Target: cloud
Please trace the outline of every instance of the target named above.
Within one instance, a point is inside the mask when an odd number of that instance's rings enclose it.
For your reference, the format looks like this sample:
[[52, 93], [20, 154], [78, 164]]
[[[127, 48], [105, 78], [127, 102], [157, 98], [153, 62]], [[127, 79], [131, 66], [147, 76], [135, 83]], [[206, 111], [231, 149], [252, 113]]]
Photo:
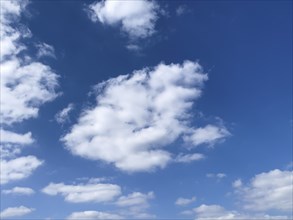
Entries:
[[1, 91], [1, 124], [10, 125], [16, 122], [20, 122], [26, 119], [37, 116], [40, 105], [46, 102], [53, 100], [58, 94], [54, 91], [58, 85], [57, 76], [50, 67], [40, 62], [34, 60], [26, 53], [28, 49], [25, 43], [25, 39], [31, 36], [29, 29], [24, 26], [21, 28], [14, 24], [19, 24], [19, 20], [23, 11], [24, 11], [28, 1], [8, 1], [1, 2], [1, 29], [0, 33], [1, 37], [0, 43], [1, 47], [1, 81], [0, 85]]
[[25, 145], [32, 144], [34, 141], [32, 137], [31, 132], [29, 132], [25, 134], [19, 134], [9, 131], [1, 129], [0, 130], [1, 138], [1, 142], [3, 143], [7, 143], [18, 144]]
[[206, 157], [202, 154], [196, 153], [192, 153], [194, 154], [180, 154], [175, 158], [175, 162], [182, 163], [189, 163], [195, 161], [201, 160], [205, 158]]
[[40, 43], [36, 45], [37, 49], [38, 49], [37, 56], [37, 57], [41, 58], [39, 57], [49, 57], [56, 58], [55, 54], [55, 50], [54, 47], [45, 43]]
[[289, 212], [292, 211], [293, 203], [292, 199], [293, 191], [292, 185], [293, 171], [283, 171], [276, 169], [271, 171], [258, 174], [248, 182], [250, 183], [244, 184], [239, 180], [233, 184], [236, 189], [236, 193], [239, 195], [241, 200], [243, 204], [243, 208], [247, 210], [258, 211], [266, 211], [273, 210]]
[[281, 216], [275, 215], [273, 216], [265, 214], [259, 213], [261, 214], [247, 214], [232, 210], [227, 210], [223, 207], [219, 205], [209, 205], [203, 204], [193, 209], [193, 211], [197, 220], [208, 220], [212, 219], [217, 220], [238, 219], [238, 220], [249, 219], [253, 219], [258, 220], [263, 219], [261, 220], [268, 219], [290, 219], [290, 217], [288, 216]]
[[207, 125], [206, 127], [194, 129], [192, 132], [193, 134], [189, 136], [185, 136], [185, 141], [188, 142], [192, 143], [193, 146], [197, 146], [203, 144], [208, 144], [212, 146], [213, 145], [218, 141], [222, 140], [225, 138], [230, 135], [230, 134], [225, 127], [219, 127], [212, 125]]
[[100, 219], [123, 219], [123, 217], [119, 215], [115, 214], [107, 213], [108, 212], [92, 211], [85, 211], [81, 212], [74, 212], [67, 218], [68, 220], [85, 219], [97, 220]]
[[[96, 86], [97, 93], [96, 105], [83, 111], [78, 121], [72, 128], [70, 132], [63, 137], [61, 139], [72, 154], [93, 160], [101, 160], [109, 163], [113, 163], [119, 169], [130, 172], [141, 171], [148, 171], [153, 170], [158, 167], [163, 168], [172, 160], [172, 156], [167, 150], [163, 149], [183, 135], [188, 136], [194, 129], [188, 125], [192, 124], [191, 109], [194, 101], [200, 97], [203, 84], [207, 79], [207, 75], [202, 72], [202, 68], [197, 62], [185, 61], [182, 65], [178, 64], [173, 64], [167, 65], [162, 63], [152, 69], [148, 68], [132, 72], [133, 74], [119, 76], [108, 80]], [[221, 138], [227, 133], [225, 128], [212, 127], [221, 133]], [[218, 136], [209, 141], [207, 136], [205, 142], [214, 142], [220, 138]]]
[[18, 207], [11, 207], [7, 208], [2, 211], [1, 211], [0, 215], [1, 219], [14, 217], [18, 217], [29, 214], [30, 213], [35, 210], [33, 208], [29, 208], [24, 206], [20, 206]]
[[217, 178], [219, 180], [225, 178], [227, 175], [224, 173], [208, 173], [207, 175], [206, 173], [206, 177], [211, 178]]
[[193, 197], [189, 199], [187, 198], [183, 198], [181, 197], [177, 199], [175, 203], [176, 205], [180, 206], [184, 206], [189, 204], [195, 201], [196, 199], [196, 197]]
[[125, 216], [128, 216], [132, 218], [140, 219], [142, 218], [146, 218], [150, 219], [155, 217], [155, 216], [146, 212], [150, 205], [148, 200], [154, 199], [155, 195], [153, 192], [149, 192], [146, 194], [139, 192], [134, 192], [126, 196], [123, 196], [119, 197], [115, 203], [118, 206], [123, 208], [123, 212], [121, 213]]
[[[1, 25], [0, 34], [1, 62], [0, 60], [1, 70], [1, 78], [0, 83], [1, 97], [0, 101], [1, 111], [0, 113], [1, 121], [1, 184], [28, 177], [43, 162], [33, 156], [15, 158], [21, 151], [23, 146], [31, 144], [34, 140], [30, 131], [24, 134], [18, 134], [8, 130], [8, 128], [27, 119], [37, 117], [41, 105], [54, 99], [59, 95], [56, 91], [58, 87], [58, 76], [50, 67], [34, 59], [28, 52], [30, 48], [28, 48], [26, 39], [33, 35], [28, 28], [19, 21], [28, 3], [28, 0], [18, 1], [8, 0], [1, 2], [0, 7], [1, 14], [0, 25]], [[7, 158], [14, 158], [8, 161]]]
[[188, 11], [186, 5], [180, 5], [176, 10], [176, 14], [177, 16], [181, 16], [182, 15]]
[[95, 2], [89, 5], [89, 9], [92, 21], [98, 21], [105, 25], [116, 26], [120, 26], [122, 31], [128, 34], [131, 39], [144, 38], [151, 36], [155, 31], [155, 24], [158, 18], [159, 12], [159, 8], [158, 4], [154, 1], [143, 0], [139, 1], [124, 1], [102, 0], [104, 1]]
[[9, 182], [26, 178], [31, 175], [33, 171], [41, 165], [42, 165], [43, 161], [40, 160], [33, 156], [25, 156], [23, 157], [19, 157], [15, 159], [9, 160], [1, 160], [1, 167], [0, 165], [1, 170], [1, 174], [0, 183], [2, 184], [9, 183]]
[[65, 200], [65, 201], [73, 203], [94, 202], [108, 202], [113, 200], [113, 199], [121, 194], [121, 190], [120, 186], [112, 184], [96, 183], [79, 184], [71, 185], [66, 185], [63, 183], [50, 183], [49, 185], [42, 189], [42, 192], [49, 195], [54, 196], [59, 194], [63, 196]]
[[2, 193], [5, 194], [21, 195], [31, 195], [35, 193], [33, 189], [25, 187], [14, 187], [14, 188], [6, 190], [3, 190]]
[[70, 104], [67, 104], [69, 105], [60, 111], [55, 115], [55, 120], [58, 122], [56, 123], [63, 124], [68, 121], [69, 121], [69, 115], [74, 108], [74, 106], [71, 102]]

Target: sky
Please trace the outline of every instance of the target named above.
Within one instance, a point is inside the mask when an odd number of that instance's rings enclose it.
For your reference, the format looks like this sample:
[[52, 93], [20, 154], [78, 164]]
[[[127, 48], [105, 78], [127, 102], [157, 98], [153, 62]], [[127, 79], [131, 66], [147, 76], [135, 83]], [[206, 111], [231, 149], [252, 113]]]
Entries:
[[1, 31], [0, 49], [1, 95], [1, 146], [1, 206], [0, 219], [275, 219], [293, 219], [292, 105], [292, 1], [180, 1], [114, 0], [88, 1], [0, 0]]

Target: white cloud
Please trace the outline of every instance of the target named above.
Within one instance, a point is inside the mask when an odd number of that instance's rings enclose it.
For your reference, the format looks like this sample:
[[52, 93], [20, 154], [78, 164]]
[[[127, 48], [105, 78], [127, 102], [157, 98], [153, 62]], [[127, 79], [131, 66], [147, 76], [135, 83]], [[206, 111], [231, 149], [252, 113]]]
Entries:
[[14, 187], [14, 188], [6, 190], [3, 190], [2, 193], [5, 194], [23, 195], [31, 195], [35, 193], [33, 189], [26, 187]]
[[66, 185], [63, 183], [51, 183], [43, 189], [42, 190], [43, 193], [53, 196], [60, 194], [64, 197], [65, 201], [73, 203], [94, 202], [108, 202], [113, 200], [113, 199], [121, 194], [121, 190], [120, 186], [112, 184], [96, 183], [79, 184], [71, 185]]
[[53, 100], [58, 96], [56, 89], [58, 86], [57, 75], [50, 67], [36, 60], [32, 56], [27, 53], [28, 49], [26, 43], [26, 39], [32, 36], [30, 30], [19, 21], [23, 12], [28, 2], [27, 0], [19, 1], [8, 0], [6, 1], [1, 1], [0, 8], [1, 14], [0, 26], [1, 24], [0, 34], [1, 76], [0, 85], [1, 97], [0, 102], [1, 110], [0, 114], [1, 120], [1, 184], [28, 177], [42, 162], [33, 156], [20, 157], [9, 160], [6, 158], [12, 158], [21, 153], [22, 146], [31, 144], [33, 140], [31, 133], [19, 134], [7, 130], [8, 127], [27, 119], [37, 117], [39, 109], [42, 104]]
[[1, 143], [6, 143], [17, 144], [26, 145], [31, 144], [35, 141], [34, 140], [32, 137], [31, 131], [25, 134], [20, 134], [9, 131], [2, 129], [0, 129]]
[[195, 147], [196, 146], [203, 144], [208, 144], [212, 146], [213, 145], [218, 141], [222, 140], [228, 136], [230, 135], [230, 134], [225, 127], [219, 127], [212, 125], [207, 125], [206, 127], [194, 129], [192, 132], [192, 135], [188, 136], [185, 136], [185, 141], [188, 142], [192, 143]]
[[0, 180], [1, 184], [4, 184], [9, 182], [26, 178], [31, 175], [33, 171], [43, 163], [43, 162], [33, 156], [25, 156], [23, 157], [19, 157], [15, 159], [7, 160], [1, 160], [1, 167], [0, 165], [1, 172], [1, 176]]
[[1, 159], [14, 157], [21, 152], [22, 147], [26, 145], [32, 144], [35, 141], [33, 140], [31, 132], [26, 133], [24, 134], [20, 134], [13, 132], [5, 130], [1, 128], [0, 130], [0, 134], [1, 142], [0, 147]]
[[39, 58], [42, 57], [49, 57], [56, 58], [55, 54], [55, 50], [54, 47], [45, 43], [40, 43], [36, 45], [36, 46], [38, 50], [37, 55]]
[[205, 158], [206, 157], [202, 154], [196, 153], [192, 154], [180, 154], [175, 158], [175, 162], [182, 163], [189, 163], [195, 161], [201, 160]]
[[158, 4], [154, 1], [143, 0], [137, 1], [124, 1], [106, 0], [93, 3], [89, 7], [90, 12], [92, 21], [98, 21], [106, 25], [115, 26], [119, 25], [121, 27], [122, 31], [128, 34], [130, 38], [134, 39], [139, 38], [144, 38], [152, 35], [155, 31], [155, 24], [158, 18], [159, 12], [159, 8]]
[[289, 212], [292, 211], [293, 203], [292, 199], [293, 191], [293, 186], [292, 182], [293, 176], [293, 171], [283, 171], [276, 169], [265, 173], [258, 174], [247, 184], [243, 184], [240, 182], [235, 182], [233, 187], [236, 187], [236, 192], [240, 195], [240, 199], [242, 200], [244, 209], [255, 211], [264, 211], [273, 210]]
[[146, 212], [150, 205], [149, 200], [153, 199], [155, 196], [153, 192], [149, 192], [146, 194], [139, 192], [134, 192], [126, 196], [123, 196], [119, 197], [115, 204], [120, 207], [124, 207], [124, 211], [122, 212], [124, 216], [129, 216], [132, 218], [140, 219], [142, 218], [146, 218], [150, 219], [155, 217], [155, 216]]
[[153, 199], [154, 197], [154, 193], [152, 192], [148, 192], [150, 193], [144, 194], [139, 192], [135, 192], [125, 196], [123, 196], [119, 197], [116, 203], [118, 206], [125, 207], [134, 206], [147, 207], [149, 206], [148, 201], [149, 199]]
[[209, 173], [205, 175], [207, 176], [206, 177], [210, 178], [214, 178], [221, 179], [226, 177], [227, 175], [224, 173]]
[[183, 198], [181, 197], [177, 199], [175, 203], [176, 205], [180, 206], [184, 206], [190, 204], [196, 200], [196, 197], [193, 197], [189, 199], [190, 198]]
[[18, 206], [20, 207], [11, 207], [7, 208], [2, 211], [1, 211], [0, 215], [1, 219], [7, 218], [18, 217], [29, 214], [30, 213], [33, 211], [34, 211], [34, 209], [23, 206]]
[[[138, 171], [147, 171], [152, 170], [158, 167], [163, 168], [171, 161], [172, 157], [168, 151], [162, 148], [172, 143], [183, 135], [188, 136], [193, 128], [188, 126], [191, 124], [191, 109], [194, 101], [200, 97], [203, 82], [207, 80], [207, 75], [202, 72], [201, 66], [197, 63], [189, 61], [185, 61], [182, 65], [176, 64], [160, 64], [152, 69], [148, 68], [140, 70], [128, 75], [122, 75], [99, 84], [95, 87], [98, 91], [96, 106], [89, 109], [84, 110], [80, 117], [69, 133], [65, 135], [62, 139], [68, 149], [75, 155], [94, 160], [102, 160], [110, 163], [114, 163], [116, 167], [122, 170], [131, 172]], [[226, 128], [218, 128], [221, 133], [221, 137], [224, 138], [223, 132]], [[211, 139], [214, 143], [218, 137]], [[217, 129], [214, 125], [212, 129]]]
[[238, 188], [242, 186], [242, 183], [241, 179], [239, 179], [235, 180], [232, 184], [232, 185], [234, 188]]
[[199, 206], [193, 209], [193, 210], [195, 214], [196, 220], [211, 220], [209, 219], [217, 220], [238, 219], [238, 220], [249, 219], [253, 219], [258, 220], [263, 219], [261, 220], [268, 219], [278, 219], [282, 220], [291, 218], [289, 216], [273, 215], [274, 216], [261, 213], [256, 213], [250, 214], [252, 213], [245, 214], [247, 213], [241, 213], [237, 211], [231, 210], [227, 210], [223, 207], [219, 205], [207, 205], [203, 204]]
[[68, 121], [69, 121], [69, 115], [74, 108], [74, 106], [71, 102], [70, 104], [67, 104], [69, 105], [60, 111], [55, 115], [55, 120], [58, 122], [56, 123], [63, 124]]
[[70, 220], [85, 219], [97, 220], [100, 219], [123, 219], [123, 217], [119, 215], [105, 212], [95, 211], [84, 211], [82, 212], [74, 212], [66, 219]]
[[180, 5], [176, 10], [176, 15], [179, 16], [180, 16], [187, 12], [187, 7], [184, 5]]

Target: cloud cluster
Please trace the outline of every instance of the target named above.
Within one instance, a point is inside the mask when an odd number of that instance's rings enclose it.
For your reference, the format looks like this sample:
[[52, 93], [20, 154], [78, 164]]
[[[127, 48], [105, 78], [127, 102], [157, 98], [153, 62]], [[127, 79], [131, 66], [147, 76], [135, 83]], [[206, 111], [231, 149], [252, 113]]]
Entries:
[[244, 184], [239, 180], [235, 181], [233, 185], [235, 186], [236, 192], [240, 197], [240, 198], [243, 203], [243, 208], [248, 210], [257, 211], [267, 211], [271, 210], [286, 211], [292, 211], [293, 203], [293, 197], [292, 199], [293, 192], [292, 181], [293, 175], [293, 171], [283, 171], [277, 169], [262, 173], [256, 175], [248, 184]]
[[[184, 135], [185, 140], [190, 135], [195, 144], [191, 142], [189, 145], [197, 145], [200, 143], [211, 143], [226, 137], [228, 133], [224, 127], [208, 126], [208, 135], [198, 135], [198, 129], [204, 130], [207, 128], [195, 128], [191, 126], [192, 118], [190, 112], [195, 100], [200, 97], [203, 84], [207, 79], [207, 75], [202, 72], [202, 67], [196, 62], [186, 61], [182, 64], [173, 64], [167, 65], [162, 63], [153, 68], [147, 68], [136, 71], [128, 75], [121, 75], [115, 78], [110, 79], [96, 86], [97, 91], [96, 105], [89, 109], [85, 109], [78, 120], [69, 133], [65, 135], [62, 139], [66, 146], [73, 154], [94, 160], [101, 160], [106, 162], [115, 164], [116, 167], [122, 170], [131, 172], [138, 171], [148, 171], [158, 167], [163, 168], [172, 160], [172, 155], [164, 148], [179, 138]], [[184, 158], [187, 160], [194, 159], [194, 155], [193, 158]]]
[[159, 8], [158, 4], [154, 1], [143, 0], [137, 1], [125, 1], [105, 0], [95, 2], [90, 5], [89, 6], [90, 13], [92, 21], [98, 21], [105, 25], [116, 26], [120, 26], [122, 31], [128, 34], [129, 37], [133, 39], [140, 38], [145, 38], [152, 35], [155, 31], [155, 24], [158, 17], [159, 12]]
[[11, 207], [7, 208], [2, 211], [1, 210], [0, 217], [2, 219], [10, 218], [14, 217], [18, 217], [29, 214], [30, 213], [33, 211], [34, 211], [34, 209], [23, 206], [18, 206], [20, 207]]
[[1, 156], [1, 183], [7, 183], [10, 181], [24, 178], [31, 174], [42, 162], [35, 157], [31, 156], [15, 158], [21, 152], [22, 146], [31, 144], [34, 140], [30, 131], [22, 135], [11, 130], [12, 126], [27, 119], [37, 117], [40, 106], [45, 103], [54, 100], [58, 95], [56, 88], [58, 87], [57, 74], [48, 66], [36, 60], [26, 52], [29, 48], [25, 45], [26, 39], [32, 35], [29, 29], [22, 25], [20, 28], [19, 20], [29, 1], [13, 1], [7, 0], [0, 3], [1, 11], [1, 28], [0, 32], [1, 64], [1, 79], [0, 83], [1, 97], [0, 101], [1, 109], [0, 117], [1, 119], [1, 144], [0, 148]]
[[92, 183], [73, 185], [66, 185], [63, 183], [50, 183], [49, 185], [42, 189], [43, 194], [44, 193], [52, 196], [60, 194], [64, 197], [65, 201], [73, 203], [94, 202], [108, 202], [113, 200], [113, 199], [121, 194], [121, 190], [120, 186], [112, 184], [96, 183]]

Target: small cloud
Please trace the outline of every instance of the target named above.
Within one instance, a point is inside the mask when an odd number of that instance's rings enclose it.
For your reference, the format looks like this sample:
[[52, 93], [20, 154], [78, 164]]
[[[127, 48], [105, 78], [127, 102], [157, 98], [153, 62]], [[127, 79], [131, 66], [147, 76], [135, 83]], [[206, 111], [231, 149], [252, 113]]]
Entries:
[[176, 15], [179, 16], [180, 16], [187, 12], [187, 8], [186, 5], [180, 5], [176, 10]]
[[41, 58], [39, 57], [49, 57], [56, 58], [55, 51], [54, 47], [48, 44], [44, 43], [40, 43], [36, 45], [37, 49], [38, 49], [37, 56], [37, 57]]
[[6, 190], [3, 190], [2, 193], [5, 194], [21, 195], [31, 195], [35, 193], [33, 189], [25, 187], [14, 187], [14, 188]]
[[14, 217], [18, 217], [26, 215], [30, 213], [35, 210], [33, 208], [29, 208], [24, 206], [21, 206], [17, 207], [11, 207], [7, 208], [2, 211], [1, 210], [0, 217], [2, 219]]
[[70, 121], [69, 119], [69, 115], [72, 111], [74, 108], [74, 104], [71, 103], [66, 107], [60, 111], [55, 115], [55, 119], [57, 122], [57, 123], [62, 125], [65, 124], [65, 123]]
[[189, 205], [190, 204], [196, 200], [196, 197], [193, 197], [189, 199], [187, 198], [183, 198], [181, 197], [177, 199], [175, 203], [176, 205], [181, 206]]
[[215, 173], [217, 174], [213, 173], [210, 173], [206, 174], [206, 177], [210, 178], [214, 178], [221, 179], [226, 177], [227, 175], [224, 173]]
[[239, 179], [235, 180], [232, 184], [232, 185], [234, 188], [238, 188], [242, 186], [242, 183], [241, 179]]
[[201, 160], [205, 158], [206, 157], [202, 154], [196, 153], [192, 154], [180, 154], [175, 158], [175, 162], [180, 163], [189, 163], [195, 161]]

